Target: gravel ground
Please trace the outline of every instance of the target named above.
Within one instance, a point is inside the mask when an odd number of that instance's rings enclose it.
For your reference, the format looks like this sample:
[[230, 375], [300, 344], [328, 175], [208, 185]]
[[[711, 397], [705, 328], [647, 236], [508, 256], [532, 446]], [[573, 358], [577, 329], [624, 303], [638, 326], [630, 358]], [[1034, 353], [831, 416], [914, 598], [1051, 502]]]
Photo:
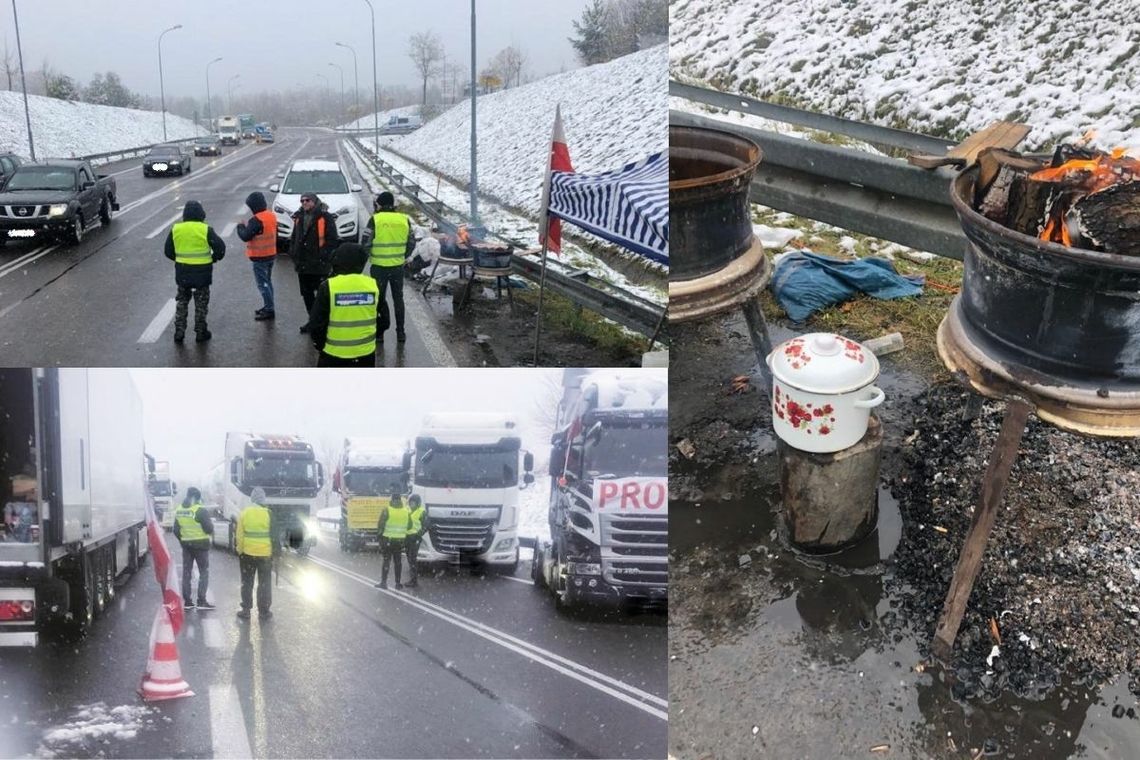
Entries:
[[[1130, 691], [1140, 696], [1140, 487], [1140, 443], [1135, 440], [1099, 440], [1067, 433], [1031, 417], [1009, 480], [990, 542], [955, 647], [956, 695], [990, 699], [1006, 688], [1028, 698], [1039, 698], [1053, 689], [1065, 672], [1094, 685], [1128, 672]], [[978, 418], [967, 424], [960, 416], [969, 394], [956, 385], [934, 386], [916, 400], [917, 408], [889, 481], [899, 502], [905, 530], [888, 583], [900, 620], [918, 629], [919, 641], [929, 641], [977, 500], [981, 478], [1001, 425], [1004, 403], [987, 402]], [[999, 656], [989, 658], [996, 643], [990, 620], [996, 621], [1000, 642]]]

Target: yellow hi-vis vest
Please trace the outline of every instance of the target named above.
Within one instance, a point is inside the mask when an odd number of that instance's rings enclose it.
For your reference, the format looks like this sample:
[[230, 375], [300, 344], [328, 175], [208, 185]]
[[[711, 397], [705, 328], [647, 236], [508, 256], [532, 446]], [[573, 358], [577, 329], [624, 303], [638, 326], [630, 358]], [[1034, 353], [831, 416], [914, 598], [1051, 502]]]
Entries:
[[188, 506], [181, 505], [174, 511], [174, 517], [179, 526], [180, 542], [200, 541], [208, 539], [208, 535], [197, 520], [197, 511], [203, 508], [200, 503], [195, 503]]
[[205, 222], [195, 221], [183, 221], [175, 224], [172, 229], [172, 235], [175, 252], [175, 260], [177, 264], [192, 265], [208, 265], [212, 263], [212, 253], [208, 243], [208, 226]]
[[405, 252], [409, 234], [409, 221], [407, 215], [393, 211], [380, 211], [373, 214], [373, 223], [375, 234], [372, 241], [370, 256], [371, 265], [379, 267], [394, 267], [403, 265], [405, 258]]
[[421, 533], [423, 529], [422, 524], [422, 519], [425, 512], [425, 507], [421, 504], [414, 509], [410, 514], [411, 522], [411, 527], [409, 531], [409, 535], [417, 535]]
[[241, 511], [237, 525], [235, 542], [237, 553], [255, 557], [267, 557], [272, 556], [272, 547], [270, 529], [270, 512], [266, 507], [256, 504], [252, 504]]
[[405, 506], [394, 506], [390, 505], [387, 509], [388, 513], [388, 518], [383, 533], [383, 537], [391, 539], [401, 539], [405, 538], [408, 532], [408, 525], [410, 517], [408, 508]]
[[376, 335], [379, 291], [377, 283], [372, 277], [361, 274], [350, 274], [331, 277], [327, 280], [330, 297], [329, 323], [323, 351], [332, 356], [349, 359], [365, 356], [376, 351]]

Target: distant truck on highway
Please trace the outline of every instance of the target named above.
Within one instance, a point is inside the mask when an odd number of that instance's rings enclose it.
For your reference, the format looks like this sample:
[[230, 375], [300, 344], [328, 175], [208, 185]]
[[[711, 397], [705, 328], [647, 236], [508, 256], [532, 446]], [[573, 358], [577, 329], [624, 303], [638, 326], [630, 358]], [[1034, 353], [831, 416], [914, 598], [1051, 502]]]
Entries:
[[[471, 412], [467, 413], [437, 413], [426, 416], [415, 442], [415, 459], [412, 492], [421, 496], [430, 524], [418, 554], [419, 560], [477, 564], [512, 572], [519, 564], [519, 490], [533, 483], [533, 454], [521, 451], [521, 437], [514, 415]], [[520, 458], [524, 473], [520, 481]]]
[[220, 116], [217, 121], [217, 132], [220, 142], [224, 145], [239, 145], [241, 141], [241, 136], [239, 124], [237, 117], [230, 115]]
[[59, 239], [78, 246], [86, 232], [100, 224], [106, 226], [111, 224], [113, 213], [119, 209], [115, 178], [108, 176], [98, 175], [86, 160], [51, 160], [24, 164], [15, 169], [0, 193], [0, 207], [7, 212], [0, 216], [0, 246], [11, 240], [25, 241], [47, 237]]
[[174, 498], [177, 492], [177, 485], [171, 481], [169, 461], [155, 460], [151, 455], [146, 455], [148, 466], [148, 487], [153, 499], [156, 515], [163, 528], [173, 528], [174, 520], [174, 510], [177, 505]]
[[536, 547], [531, 572], [536, 585], [548, 588], [563, 609], [584, 602], [666, 604], [668, 587], [667, 384], [664, 379], [644, 375], [564, 370], [564, 396], [559, 408], [559, 427], [553, 437], [549, 469], [552, 480], [548, 516], [551, 540]]
[[346, 438], [333, 479], [333, 490], [339, 494], [341, 504], [339, 530], [340, 548], [346, 551], [357, 551], [369, 544], [379, 544], [378, 523], [382, 509], [390, 504], [393, 492], [405, 495], [410, 491], [412, 452], [407, 440], [396, 439], [351, 437]]
[[111, 609], [118, 580], [136, 571], [148, 554], [142, 405], [126, 370], [0, 368], [0, 502], [3, 506], [3, 521], [0, 525], [0, 646], [34, 646], [47, 627], [56, 624], [84, 632], [96, 618]]
[[252, 139], [255, 137], [255, 121], [252, 114], [242, 114], [237, 117], [241, 135], [243, 138]]
[[236, 525], [241, 511], [252, 502], [250, 497], [254, 488], [262, 488], [267, 496], [265, 505], [271, 512], [271, 529], [275, 546], [293, 548], [303, 556], [316, 544], [318, 531], [315, 520], [311, 519], [312, 506], [324, 482], [323, 467], [316, 459], [312, 445], [296, 436], [239, 432], [230, 432], [226, 435], [224, 481], [221, 485], [221, 512], [214, 515], [214, 542], [235, 549]]

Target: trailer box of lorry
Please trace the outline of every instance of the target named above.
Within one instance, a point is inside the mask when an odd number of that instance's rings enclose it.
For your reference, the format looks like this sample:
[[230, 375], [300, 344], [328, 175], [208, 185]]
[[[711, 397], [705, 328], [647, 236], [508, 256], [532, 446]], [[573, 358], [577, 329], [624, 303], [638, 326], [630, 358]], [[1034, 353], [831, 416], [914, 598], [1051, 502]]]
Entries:
[[137, 569], [147, 550], [145, 522], [147, 492], [144, 465], [142, 406], [126, 369], [15, 369], [0, 369], [0, 499], [5, 517], [0, 532], [0, 645], [34, 645], [45, 628], [55, 622], [83, 630], [112, 605], [116, 581]]

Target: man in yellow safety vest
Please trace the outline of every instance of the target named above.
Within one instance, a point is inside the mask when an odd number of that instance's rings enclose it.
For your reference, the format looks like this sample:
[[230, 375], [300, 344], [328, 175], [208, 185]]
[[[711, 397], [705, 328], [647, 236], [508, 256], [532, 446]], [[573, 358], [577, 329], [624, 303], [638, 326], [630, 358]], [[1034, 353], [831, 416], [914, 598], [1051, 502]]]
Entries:
[[[207, 601], [209, 565], [210, 535], [214, 533], [213, 524], [207, 511], [201, 502], [201, 494], [198, 488], [189, 487], [181, 505], [175, 510], [173, 531], [181, 546], [182, 554], [182, 593], [185, 609], [213, 609], [216, 607]], [[196, 603], [191, 593], [192, 569], [196, 563], [199, 575]]]
[[383, 333], [392, 323], [386, 300], [386, 289], [391, 285], [394, 317], [398, 344], [406, 341], [403, 293], [403, 274], [405, 261], [414, 249], [416, 242], [412, 232], [411, 220], [407, 215], [395, 210], [395, 201], [392, 192], [384, 191], [377, 196], [375, 212], [367, 225], [364, 236], [370, 247], [370, 274], [378, 283], [380, 298], [380, 334], [377, 342], [383, 343]]
[[183, 220], [174, 224], [165, 242], [164, 252], [165, 257], [175, 262], [175, 274], [177, 287], [173, 337], [175, 343], [183, 343], [188, 318], [189, 304], [192, 294], [195, 302], [195, 323], [196, 341], [200, 343], [210, 340], [212, 335], [208, 329], [207, 320], [213, 264], [224, 257], [226, 249], [225, 243], [205, 222], [206, 215], [202, 204], [195, 200], [188, 200], [183, 208]]
[[395, 563], [395, 585], [398, 590], [404, 587], [401, 582], [402, 568], [402, 557], [405, 547], [405, 542], [411, 523], [410, 511], [402, 502], [401, 494], [397, 492], [391, 495], [390, 504], [381, 511], [378, 526], [383, 556], [382, 563], [382, 578], [378, 584], [374, 584], [375, 588], [388, 589], [387, 582], [390, 561]]
[[265, 619], [272, 617], [271, 606], [271, 580], [273, 548], [270, 510], [264, 505], [266, 498], [263, 488], [257, 487], [250, 492], [251, 504], [243, 509], [237, 522], [235, 537], [235, 547], [239, 557], [241, 581], [241, 608], [237, 614], [239, 619], [249, 619], [252, 605], [252, 594], [255, 575], [257, 579], [257, 604], [260, 618]]
[[410, 512], [410, 528], [405, 540], [406, 555], [409, 566], [409, 581], [405, 586], [415, 588], [418, 584], [418, 575], [416, 562], [423, 534], [427, 526], [427, 517], [425, 508], [422, 503], [421, 497], [416, 493], [409, 497], [408, 507]]
[[375, 280], [361, 273], [367, 258], [365, 247], [355, 243], [343, 243], [334, 252], [332, 262], [332, 276], [319, 285], [308, 323], [310, 336], [319, 352], [317, 366], [351, 366], [374, 367], [377, 346], [379, 290]]

